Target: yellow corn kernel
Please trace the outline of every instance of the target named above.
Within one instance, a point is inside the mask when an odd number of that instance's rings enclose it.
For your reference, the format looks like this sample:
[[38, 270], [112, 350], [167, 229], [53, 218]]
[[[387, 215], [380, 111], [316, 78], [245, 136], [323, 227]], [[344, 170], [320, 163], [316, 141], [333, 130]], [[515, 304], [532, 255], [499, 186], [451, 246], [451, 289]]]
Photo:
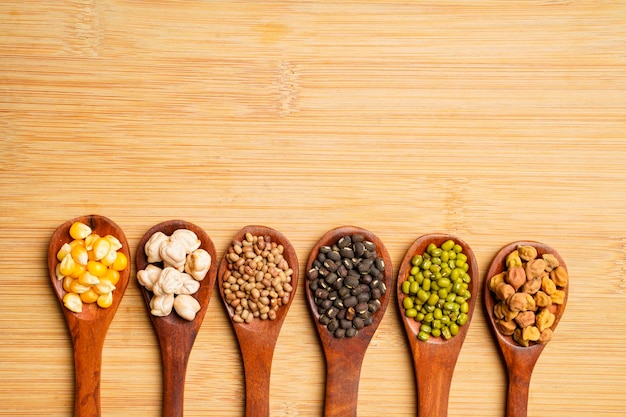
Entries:
[[91, 234], [85, 238], [85, 246], [89, 251], [93, 250], [93, 246], [94, 244], [100, 237], [98, 234], [94, 233]]
[[102, 280], [99, 284], [95, 285], [95, 290], [96, 290], [98, 294], [104, 294], [111, 293], [114, 289], [115, 291], [115, 287], [110, 281], [106, 280]]
[[64, 278], [65, 277], [60, 271], [60, 263], [56, 265], [55, 270], [55, 275], [58, 281]]
[[88, 304], [90, 304], [96, 302], [99, 296], [99, 294], [92, 288], [87, 291], [79, 295], [82, 302]]
[[92, 287], [84, 285], [79, 282], [79, 280], [74, 280], [70, 285], [70, 292], [72, 292], [78, 294], [79, 294], [83, 293], [87, 291]]
[[74, 248], [76, 246], [85, 246], [85, 241], [81, 239], [76, 239], [69, 242], [69, 244], [70, 248]]
[[73, 272], [69, 275], [73, 278], [78, 278], [86, 271], [86, 267], [87, 266], [76, 263], [74, 267]]
[[117, 252], [117, 256], [115, 261], [112, 266], [114, 270], [121, 271], [122, 271], [126, 268], [128, 264], [128, 260], [126, 256], [123, 252]]
[[82, 312], [82, 307], [83, 303], [79, 295], [75, 293], [70, 292], [63, 297], [63, 302], [65, 307], [74, 312], [78, 313]]
[[71, 254], [68, 253], [63, 259], [60, 264], [60, 268], [59, 269], [60, 273], [64, 275], [65, 276], [69, 275], [72, 273], [75, 266], [75, 262], [71, 255]]
[[81, 222], [74, 222], [71, 226], [69, 231], [70, 235], [73, 239], [83, 239], [85, 238], [92, 233], [92, 232], [91, 228], [87, 225]]
[[68, 243], [64, 243], [59, 250], [57, 254], [57, 258], [59, 262], [63, 260], [63, 259], [67, 254], [71, 252], [71, 247]]
[[88, 259], [88, 254], [87, 250], [84, 246], [80, 245], [76, 245], [71, 249], [71, 253], [72, 257], [76, 263], [83, 265], [87, 265]]
[[122, 248], [122, 245], [120, 241], [115, 236], [111, 235], [107, 235], [103, 238], [108, 239], [111, 244], [111, 248], [116, 251]]
[[93, 244], [93, 249], [95, 260], [100, 260], [106, 256], [111, 250], [111, 244], [109, 240], [104, 238], [98, 238]]
[[113, 297], [111, 292], [108, 293], [100, 295], [97, 300], [97, 304], [102, 308], [107, 308], [111, 306], [113, 301]]
[[87, 266], [87, 271], [93, 275], [97, 277], [101, 277], [104, 276], [108, 269], [107, 267], [100, 262], [95, 261], [91, 260], [93, 261], [88, 261]]
[[71, 284], [76, 280], [70, 276], [66, 276], [63, 280], [63, 289], [67, 292], [71, 292]]
[[106, 273], [100, 279], [101, 282], [105, 280], [111, 282], [111, 284], [115, 285], [119, 282], [120, 276], [119, 272], [113, 269], [107, 269]]
[[110, 267], [115, 262], [117, 255], [117, 251], [113, 250], [110, 250], [108, 254], [103, 258], [99, 261], [103, 264], [108, 267]]
[[78, 279], [78, 281], [83, 285], [88, 287], [91, 286], [96, 285], [99, 283], [99, 279], [88, 271], [85, 271]]

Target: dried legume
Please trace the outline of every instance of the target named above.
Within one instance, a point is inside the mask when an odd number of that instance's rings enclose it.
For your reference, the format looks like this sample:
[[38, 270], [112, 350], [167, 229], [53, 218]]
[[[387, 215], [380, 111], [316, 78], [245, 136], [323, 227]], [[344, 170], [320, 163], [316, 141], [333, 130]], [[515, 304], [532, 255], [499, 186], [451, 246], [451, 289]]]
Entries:
[[468, 272], [467, 256], [462, 252], [462, 247], [451, 239], [446, 241], [439, 247], [433, 243], [429, 244], [424, 253], [413, 256], [408, 279], [401, 284], [401, 290], [403, 297], [402, 303], [405, 315], [421, 323], [417, 337], [422, 341], [428, 341], [430, 337], [442, 337], [447, 340], [459, 333], [459, 327], [464, 325], [468, 322], [469, 302], [472, 295], [469, 290], [471, 278]]
[[276, 319], [278, 309], [289, 302], [293, 289], [291, 284], [293, 271], [284, 255], [284, 246], [278, 242], [272, 241], [271, 236], [255, 236], [247, 232], [243, 241], [233, 241], [225, 256], [228, 263], [222, 282], [222, 287], [225, 301], [235, 310], [231, 320], [237, 323], [250, 323], [256, 318], [263, 320], [272, 320]]
[[564, 289], [568, 283], [568, 273], [564, 266], [559, 265], [557, 258], [550, 254], [543, 254], [540, 259], [535, 247], [529, 245], [521, 246], [506, 256], [505, 264], [506, 270], [489, 278], [488, 287], [495, 297], [496, 301], [492, 313], [498, 330], [505, 336], [511, 336], [520, 346], [530, 346], [538, 343], [545, 344], [551, 339], [555, 320], [556, 306], [564, 303], [565, 293]]
[[319, 316], [319, 322], [325, 326], [336, 338], [355, 337], [361, 329], [373, 323], [373, 316], [381, 307], [381, 298], [387, 291], [383, 278], [385, 267], [384, 259], [378, 255], [375, 243], [367, 240], [362, 234], [344, 235], [331, 246], [322, 246], [318, 252], [317, 257], [308, 273], [308, 282], [309, 288], [313, 293]]

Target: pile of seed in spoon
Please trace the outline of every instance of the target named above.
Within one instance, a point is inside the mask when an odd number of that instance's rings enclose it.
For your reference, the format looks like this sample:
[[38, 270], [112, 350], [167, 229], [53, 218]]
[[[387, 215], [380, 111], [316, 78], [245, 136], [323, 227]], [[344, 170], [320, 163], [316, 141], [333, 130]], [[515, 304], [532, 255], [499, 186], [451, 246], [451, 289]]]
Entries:
[[383, 276], [385, 266], [382, 257], [378, 256], [376, 245], [360, 234], [342, 236], [333, 246], [322, 246], [319, 250], [317, 257], [308, 273], [308, 285], [314, 296], [314, 300], [319, 314], [319, 322], [325, 326], [336, 338], [355, 337], [359, 331], [373, 322], [373, 314], [381, 308], [381, 303], [380, 299], [386, 292]]

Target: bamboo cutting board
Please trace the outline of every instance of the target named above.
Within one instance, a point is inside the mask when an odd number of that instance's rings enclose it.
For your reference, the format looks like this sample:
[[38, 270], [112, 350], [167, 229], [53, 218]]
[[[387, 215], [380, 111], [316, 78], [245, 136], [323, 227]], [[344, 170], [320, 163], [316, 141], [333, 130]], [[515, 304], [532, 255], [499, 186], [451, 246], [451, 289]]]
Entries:
[[[71, 344], [60, 309], [48, 282], [45, 255], [54, 228], [70, 218], [93, 213], [109, 217], [124, 229], [133, 254], [144, 231], [162, 221], [181, 218], [203, 227], [214, 242], [219, 260], [236, 232], [248, 223], [273, 227], [292, 241], [302, 268], [312, 246], [328, 229], [353, 224], [374, 232], [386, 245], [395, 269], [415, 238], [433, 232], [452, 233], [469, 243], [476, 256], [482, 280], [496, 251], [513, 240], [537, 240], [553, 247], [565, 258], [572, 279], [568, 305], [554, 338], [540, 358], [530, 383], [529, 416], [620, 416], [626, 414], [626, 135], [626, 4], [622, 1], [242, 1], [187, 0], [183, 1], [64, 0], [31, 2], [6, 0], [0, 7], [0, 416], [71, 416], [74, 384]], [[132, 270], [131, 281], [104, 343], [101, 399], [103, 416], [160, 416], [162, 375], [158, 345]], [[215, 291], [189, 360], [185, 393], [185, 416], [242, 416], [244, 404], [243, 370], [234, 334]], [[322, 352], [305, 303], [302, 279], [277, 343], [270, 382], [271, 416], [321, 416], [323, 408], [325, 368]], [[396, 303], [393, 298], [364, 359], [359, 391], [358, 416], [415, 416], [416, 408], [413, 368]], [[449, 416], [503, 416], [505, 396], [505, 369], [488, 329], [480, 298], [451, 383]]]

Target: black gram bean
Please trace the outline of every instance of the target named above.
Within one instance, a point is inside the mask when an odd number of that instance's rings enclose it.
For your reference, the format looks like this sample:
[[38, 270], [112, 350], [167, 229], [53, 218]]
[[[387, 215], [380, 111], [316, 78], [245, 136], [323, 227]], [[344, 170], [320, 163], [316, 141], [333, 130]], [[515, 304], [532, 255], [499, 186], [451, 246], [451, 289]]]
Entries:
[[357, 277], [350, 275], [344, 279], [344, 282], [345, 286], [351, 289], [357, 287], [359, 284], [359, 280]]
[[351, 248], [347, 247], [345, 247], [341, 249], [339, 253], [341, 257], [346, 258], [353, 258], [354, 256], [354, 252]]
[[343, 319], [339, 321], [339, 324], [342, 329], [348, 329], [352, 327], [352, 322], [351, 320]]
[[377, 257], [375, 260], [375, 264], [376, 268], [380, 271], [384, 270], [385, 266], [384, 261], [382, 257]]
[[350, 236], [348, 235], [346, 235], [339, 239], [339, 240], [336, 245], [340, 248], [344, 248], [351, 245], [352, 244], [352, 240]]
[[324, 314], [322, 314], [319, 319], [319, 322], [324, 325], [326, 326], [330, 323], [331, 319], [327, 316]]
[[367, 303], [370, 299], [370, 293], [368, 292], [363, 292], [357, 295], [357, 301], [360, 303]]
[[332, 306], [333, 302], [332, 300], [326, 299], [322, 301], [321, 301], [320, 305], [319, 303], [320, 308], [326, 309], [326, 310], [330, 308]]
[[352, 322], [355, 329], [359, 330], [363, 328], [364, 326], [365, 321], [360, 317], [355, 317]]
[[361, 234], [355, 234], [351, 236], [351, 239], [353, 243], [358, 242], [363, 242], [365, 239], [363, 235]]
[[337, 271], [336, 271], [338, 275], [344, 278], [348, 275], [348, 270], [346, 266], [342, 263], [342, 264], [338, 266]]
[[357, 332], [357, 329], [353, 328], [355, 327], [351, 327], [346, 330], [345, 336], [349, 338], [352, 337], [356, 336]]
[[354, 296], [350, 296], [343, 300], [344, 306], [348, 308], [356, 306], [358, 303], [358, 301], [356, 297]]
[[327, 325], [327, 329], [332, 332], [333, 332], [339, 328], [339, 321], [335, 319], [332, 319]]
[[344, 283], [342, 282], [345, 281], [341, 278], [339, 278], [333, 283], [332, 288], [336, 290], [337, 290], [343, 287]]
[[337, 265], [334, 261], [330, 259], [326, 259], [323, 264], [328, 270], [328, 271], [332, 272], [336, 271], [337, 267]]
[[319, 250], [320, 253], [325, 254], [331, 251], [332, 250], [330, 246], [321, 246]]
[[324, 300], [328, 298], [329, 294], [330, 293], [326, 290], [321, 288], [318, 288], [315, 292], [315, 296], [316, 298]]
[[340, 310], [336, 308], [331, 306], [327, 311], [326, 314], [329, 317], [333, 319], [336, 318], [339, 311]]
[[349, 288], [347, 287], [342, 287], [337, 291], [340, 298], [343, 299], [344, 299], [351, 295], [349, 294], [351, 293]]
[[335, 330], [334, 335], [337, 338], [341, 338], [345, 337], [346, 331], [345, 329], [339, 328]]
[[327, 257], [326, 254], [320, 252], [317, 257], [317, 260], [322, 263], [326, 260]]
[[317, 279], [319, 274], [319, 270], [317, 268], [313, 268], [308, 271], [308, 276], [309, 280], [313, 280]]
[[360, 302], [355, 306], [355, 310], [358, 315], [361, 315], [368, 311], [369, 307], [367, 303], [368, 302]]
[[339, 252], [335, 251], [332, 251], [327, 254], [327, 258], [330, 259], [335, 262], [340, 261], [342, 257]]
[[342, 264], [347, 268], [345, 269], [352, 270], [354, 267], [354, 262], [351, 260], [353, 259], [345, 258], [343, 259], [342, 260]]
[[332, 272], [331, 271], [324, 279], [324, 280], [328, 285], [332, 285], [338, 278], [338, 276], [336, 273]]
[[353, 248], [355, 257], [357, 258], [361, 258], [364, 254], [365, 250], [365, 247], [362, 242], [358, 242], [354, 244]]

